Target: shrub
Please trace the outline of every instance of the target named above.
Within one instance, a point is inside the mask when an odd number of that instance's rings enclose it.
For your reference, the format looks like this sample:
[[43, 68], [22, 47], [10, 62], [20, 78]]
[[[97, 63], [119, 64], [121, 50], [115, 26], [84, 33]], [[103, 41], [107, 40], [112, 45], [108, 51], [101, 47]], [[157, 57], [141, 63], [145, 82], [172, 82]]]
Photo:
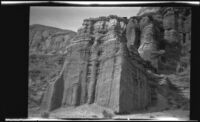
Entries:
[[104, 118], [108, 118], [109, 119], [113, 117], [112, 113], [110, 113], [105, 110], [102, 112]]
[[49, 118], [49, 112], [42, 112], [41, 115], [42, 118]]

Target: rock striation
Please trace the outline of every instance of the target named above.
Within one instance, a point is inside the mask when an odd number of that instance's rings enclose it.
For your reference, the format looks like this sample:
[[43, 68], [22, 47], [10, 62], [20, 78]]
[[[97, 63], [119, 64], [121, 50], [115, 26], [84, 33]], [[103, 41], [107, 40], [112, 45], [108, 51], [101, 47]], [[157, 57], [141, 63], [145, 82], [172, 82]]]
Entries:
[[41, 25], [35, 24], [36, 25], [31, 25], [29, 29], [29, 93], [29, 107], [33, 107], [40, 106], [43, 95], [49, 82], [50, 82], [58, 75], [61, 70], [65, 60], [65, 47], [71, 43], [70, 41], [76, 34], [75, 32], [68, 30], [64, 30], [48, 26]]
[[[175, 90], [171, 92], [168, 92], [171, 88], [167, 80], [158, 74], [173, 74], [178, 73], [187, 74], [187, 76], [183, 78], [188, 81], [189, 79], [190, 64], [191, 22], [191, 12], [190, 8], [172, 7], [144, 7], [139, 11], [138, 15], [129, 18], [112, 15], [106, 17], [92, 18], [85, 19], [81, 27], [76, 34], [72, 32], [53, 32], [49, 35], [50, 32], [43, 31], [30, 34], [30, 52], [43, 55], [60, 56], [56, 62], [58, 62], [55, 67], [60, 67], [58, 68], [51, 68], [59, 71], [49, 82], [44, 94], [40, 93], [39, 97], [36, 97], [36, 101], [40, 101], [40, 106], [41, 110], [51, 111], [60, 107], [74, 107], [86, 104], [95, 104], [109, 108], [118, 113], [127, 113], [145, 109], [152, 105], [156, 102], [159, 95], [166, 97], [170, 97], [177, 98], [177, 101], [181, 101], [183, 97], [178, 98], [179, 94], [173, 95]], [[182, 79], [176, 76], [170, 77], [169, 80]], [[162, 80], [166, 82], [165, 84], [160, 84]], [[32, 35], [41, 35], [36, 37]]]
[[31, 25], [29, 31], [29, 50], [30, 54], [34, 53], [35, 54], [63, 54], [65, 51], [65, 47], [70, 44], [70, 40], [77, 34], [75, 32], [68, 30], [59, 29], [54, 27], [44, 26], [45, 25], [34, 24], [36, 25]]
[[[191, 8], [171, 7], [144, 7], [139, 11], [138, 16], [134, 16], [130, 18], [127, 27], [127, 32], [126, 32], [128, 43], [132, 43], [137, 48], [140, 55], [143, 59], [150, 62], [157, 71], [157, 72], [166, 74], [171, 73], [175, 73], [180, 68], [180, 64], [183, 55], [188, 55], [185, 57], [188, 57], [190, 49], [191, 35]], [[189, 64], [189, 59], [186, 63]]]
[[111, 15], [107, 17], [94, 18], [86, 19], [82, 26], [79, 30], [77, 36], [73, 38], [71, 45], [67, 49], [67, 54], [64, 66], [62, 71], [60, 75], [57, 80], [50, 85], [45, 95], [43, 100], [42, 109], [51, 111], [56, 108], [64, 106], [78, 106], [84, 104], [89, 104], [96, 103], [99, 105], [110, 108], [114, 111], [119, 113], [122, 112], [129, 112], [144, 109], [151, 104], [151, 89], [148, 83], [148, 77], [138, 52], [136, 47], [128, 48], [127, 44], [126, 33], [126, 29], [127, 19]]

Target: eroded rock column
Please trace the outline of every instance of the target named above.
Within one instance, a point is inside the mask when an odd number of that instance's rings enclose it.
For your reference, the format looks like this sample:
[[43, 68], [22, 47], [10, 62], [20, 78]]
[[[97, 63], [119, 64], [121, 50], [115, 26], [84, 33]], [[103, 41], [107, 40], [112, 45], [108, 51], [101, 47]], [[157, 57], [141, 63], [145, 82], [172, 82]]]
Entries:
[[157, 47], [156, 40], [153, 38], [155, 37], [154, 24], [152, 23], [152, 19], [148, 16], [144, 16], [140, 21], [140, 28], [141, 32], [140, 41], [140, 45], [138, 49], [138, 51], [140, 55], [144, 60], [149, 61], [150, 61], [153, 66], [157, 69], [158, 68], [158, 64], [157, 63], [158, 59], [154, 58], [152, 55], [152, 53], [157, 51]]
[[130, 47], [133, 46], [138, 49], [140, 44], [140, 35], [139, 24], [137, 18], [135, 18], [131, 19], [133, 18], [129, 19], [126, 29], [126, 33], [127, 43], [128, 48], [132, 48]]

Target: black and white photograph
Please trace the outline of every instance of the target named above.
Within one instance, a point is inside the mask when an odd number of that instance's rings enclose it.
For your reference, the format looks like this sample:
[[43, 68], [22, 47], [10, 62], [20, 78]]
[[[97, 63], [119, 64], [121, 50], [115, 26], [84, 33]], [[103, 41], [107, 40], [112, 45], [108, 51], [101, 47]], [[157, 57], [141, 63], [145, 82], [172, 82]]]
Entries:
[[[59, 118], [80, 118], [84, 117], [89, 118], [98, 118], [107, 117], [122, 118], [126, 117], [133, 118], [152, 118], [158, 116], [177, 116], [181, 118], [187, 118], [189, 113], [190, 67], [191, 18], [192, 14], [190, 8], [172, 7], [31, 7], [30, 9], [29, 50], [29, 94], [28, 103], [30, 111], [29, 116], [47, 116]], [[145, 114], [139, 114], [141, 112]], [[143, 112], [148, 111], [148, 113]]]
[[191, 40], [196, 41], [192, 37], [192, 21], [193, 12], [191, 6], [104, 6], [30, 6], [29, 8], [28, 51], [28, 69], [27, 114], [27, 118], [54, 119], [62, 119], [66, 120], [70, 119], [83, 120], [190, 120], [190, 105], [191, 55]]

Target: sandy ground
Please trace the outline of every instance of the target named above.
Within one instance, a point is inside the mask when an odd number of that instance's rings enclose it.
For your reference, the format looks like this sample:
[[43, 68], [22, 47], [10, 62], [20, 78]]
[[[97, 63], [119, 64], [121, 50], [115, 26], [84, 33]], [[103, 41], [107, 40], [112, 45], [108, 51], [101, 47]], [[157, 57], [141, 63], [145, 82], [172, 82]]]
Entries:
[[[85, 105], [75, 108], [62, 108], [55, 110], [50, 113], [49, 119], [98, 119], [109, 119], [121, 120], [120, 119], [130, 120], [134, 119], [138, 120], [142, 119], [165, 120], [189, 120], [189, 111], [187, 110], [176, 109], [174, 110], [163, 110], [155, 112], [152, 111], [153, 109], [146, 112], [142, 112], [133, 114], [119, 115], [117, 115], [113, 114], [113, 112], [106, 108], [95, 106], [97, 105], [93, 105], [87, 106], [89, 105]], [[29, 118], [32, 119], [38, 119], [36, 118], [41, 117], [41, 113], [39, 112], [34, 112], [36, 113], [31, 112], [29, 115]], [[102, 113], [103, 110], [105, 110], [109, 112], [112, 116], [111, 118], [105, 118], [105, 117]]]

